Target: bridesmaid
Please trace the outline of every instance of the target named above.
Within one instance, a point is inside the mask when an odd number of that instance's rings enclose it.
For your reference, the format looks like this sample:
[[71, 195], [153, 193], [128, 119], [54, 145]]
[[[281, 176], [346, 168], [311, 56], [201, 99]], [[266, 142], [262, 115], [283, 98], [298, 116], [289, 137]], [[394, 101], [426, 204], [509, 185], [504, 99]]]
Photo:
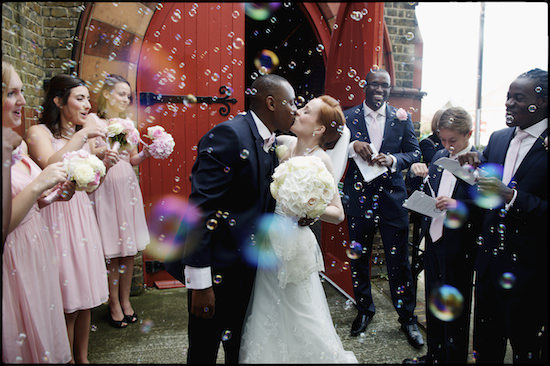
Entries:
[[[137, 166], [150, 156], [146, 146], [140, 154], [136, 145], [131, 151], [120, 152], [120, 161], [110, 169], [100, 187], [90, 195], [90, 199], [95, 202], [94, 206], [102, 238], [104, 253], [107, 263], [109, 286], [109, 297], [110, 323], [113, 327], [124, 328], [130, 323], [135, 323], [138, 318], [130, 302], [130, 293], [132, 281], [134, 258], [138, 251], [143, 251], [150, 240], [144, 210], [142, 195], [133, 166]], [[128, 81], [119, 75], [108, 75], [98, 98], [98, 119], [97, 124], [107, 128], [110, 118], [127, 118], [127, 110], [132, 101], [131, 87]], [[96, 149], [92, 145], [92, 152], [101, 157], [108, 146], [104, 145]]]
[[[106, 271], [99, 229], [92, 206], [86, 192], [78, 190], [69, 202], [56, 202], [43, 209], [45, 217], [56, 245], [60, 271], [59, 276], [63, 298], [63, 304], [72, 354], [72, 362], [81, 363], [88, 363], [88, 346], [91, 317], [90, 309], [100, 305], [108, 299], [108, 289]], [[88, 139], [105, 136], [105, 130], [95, 125], [89, 116], [90, 105], [88, 88], [81, 79], [68, 75], [58, 75], [51, 78], [43, 106], [43, 112], [38, 125], [31, 126], [28, 130], [26, 138], [30, 154], [36, 163], [43, 168], [62, 160], [64, 153], [81, 149], [89, 151]], [[117, 156], [107, 153], [104, 162], [116, 162]]]
[[[25, 142], [21, 142], [12, 160], [11, 169], [11, 191], [12, 211], [9, 219], [8, 234], [2, 258], [2, 362], [7, 363], [66, 363], [70, 361], [71, 355], [65, 324], [60, 286], [57, 274], [58, 270], [55, 249], [51, 237], [44, 232], [47, 227], [39, 209], [37, 201], [44, 192], [62, 182], [68, 183], [69, 193], [65, 198], [70, 200], [75, 185], [66, 181], [67, 176], [62, 163], [52, 164], [42, 171], [27, 155]], [[2, 61], [2, 127], [10, 129], [20, 127], [23, 107], [26, 103], [23, 93], [21, 80], [11, 64]]]

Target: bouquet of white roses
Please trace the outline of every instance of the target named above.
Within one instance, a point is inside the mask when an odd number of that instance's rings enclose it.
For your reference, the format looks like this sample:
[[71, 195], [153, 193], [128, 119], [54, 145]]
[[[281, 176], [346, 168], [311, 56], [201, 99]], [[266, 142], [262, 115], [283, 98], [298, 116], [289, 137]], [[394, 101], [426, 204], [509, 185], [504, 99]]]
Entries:
[[151, 144], [147, 145], [144, 143], [148, 148], [149, 152], [153, 158], [158, 159], [165, 159], [172, 153], [175, 146], [174, 140], [171, 134], [167, 133], [162, 126], [154, 126], [148, 128], [147, 131], [148, 132], [145, 136], [152, 140]]
[[109, 120], [109, 124], [107, 130], [107, 134], [111, 147], [115, 151], [119, 151], [119, 149], [126, 150], [130, 150], [139, 143], [139, 133], [131, 120], [118, 118], [113, 118]]
[[65, 168], [67, 170], [68, 178], [76, 183], [76, 190], [87, 191], [88, 193], [94, 191], [98, 186], [102, 177], [106, 175], [106, 169], [104, 164], [100, 159], [84, 150], [79, 150], [66, 153], [63, 155]]
[[328, 170], [320, 158], [315, 156], [299, 156], [290, 159], [276, 167], [273, 176], [273, 181], [270, 186], [270, 191], [285, 215], [292, 217], [303, 218], [317, 218], [323, 214], [326, 208], [333, 198], [335, 193], [335, 184], [333, 176]]

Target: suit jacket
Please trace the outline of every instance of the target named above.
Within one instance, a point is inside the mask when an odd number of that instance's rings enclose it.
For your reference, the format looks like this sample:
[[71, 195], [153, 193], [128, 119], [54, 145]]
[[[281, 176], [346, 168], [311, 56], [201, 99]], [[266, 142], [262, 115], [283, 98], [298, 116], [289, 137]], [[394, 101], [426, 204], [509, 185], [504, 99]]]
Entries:
[[191, 178], [192, 188], [189, 201], [201, 210], [201, 219], [196, 227], [191, 228], [183, 221], [176, 239], [183, 242], [183, 254], [181, 260], [166, 263], [167, 272], [183, 282], [183, 266], [225, 268], [240, 263], [249, 263], [254, 268], [256, 262], [255, 258], [247, 258], [255, 252], [250, 250], [253, 243], [252, 235], [257, 221], [264, 212], [273, 211], [275, 203], [269, 192], [269, 186], [274, 166], [278, 162], [274, 153], [268, 154], [263, 149], [263, 140], [259, 134], [252, 116], [250, 112], [237, 116], [214, 127], [200, 139], [198, 146], [198, 155], [192, 169]]
[[[429, 166], [436, 152], [444, 148], [437, 134], [432, 134], [418, 142], [422, 155], [422, 162]], [[409, 191], [409, 196], [415, 190], [417, 190], [422, 183], [423, 179], [422, 177], [413, 177], [411, 178], [409, 174], [407, 174], [405, 180], [406, 185]]]
[[[407, 195], [402, 170], [408, 168], [412, 163], [420, 161], [421, 155], [418, 141], [414, 131], [410, 115], [406, 115], [408, 120], [402, 121], [396, 117], [396, 108], [386, 104], [386, 119], [380, 152], [392, 154], [397, 160], [395, 173], [388, 173], [378, 177], [369, 183], [365, 182], [354, 160], [350, 159], [348, 169], [344, 181], [344, 191], [347, 196], [344, 200], [344, 206], [347, 215], [358, 216], [364, 216], [366, 210], [372, 209], [372, 204], [377, 203], [381, 218], [396, 226], [408, 225], [408, 211], [401, 206]], [[351, 141], [370, 141], [364, 116], [364, 103], [344, 111], [346, 123], [351, 133]], [[361, 185], [355, 184], [361, 181]]]
[[[454, 228], [443, 227], [443, 235], [437, 245], [444, 245], [447, 249], [448, 256], [453, 256], [453, 253], [469, 252], [474, 253], [471, 249], [475, 242], [481, 228], [481, 223], [483, 215], [483, 210], [476, 205], [471, 191], [477, 188], [457, 178], [451, 197], [463, 204], [462, 208], [466, 210], [457, 212], [465, 214], [462, 218], [464, 221], [460, 227]], [[428, 172], [428, 180], [429, 184], [424, 184], [424, 192], [429, 195], [435, 198], [438, 192], [443, 170], [434, 164], [431, 164]], [[432, 218], [424, 215], [421, 225], [420, 238], [428, 234]], [[432, 162], [442, 157], [450, 157], [450, 152], [444, 149], [436, 152], [433, 156]], [[470, 151], [479, 153], [474, 147]], [[431, 191], [430, 185], [434, 192]]]
[[[548, 149], [544, 142], [548, 134], [547, 128], [535, 142], [519, 166], [509, 186], [514, 186], [518, 194], [513, 205], [504, 216], [500, 210], [504, 205], [491, 210], [487, 210], [484, 219], [483, 243], [480, 248], [476, 265], [476, 269], [481, 279], [488, 271], [490, 285], [499, 286], [500, 276], [507, 271], [515, 277], [514, 287], [506, 291], [515, 292], [521, 296], [527, 293], [546, 293], [547, 285], [548, 207]], [[515, 132], [515, 128], [506, 128], [493, 133], [481, 157], [482, 162], [504, 165], [507, 150]]]

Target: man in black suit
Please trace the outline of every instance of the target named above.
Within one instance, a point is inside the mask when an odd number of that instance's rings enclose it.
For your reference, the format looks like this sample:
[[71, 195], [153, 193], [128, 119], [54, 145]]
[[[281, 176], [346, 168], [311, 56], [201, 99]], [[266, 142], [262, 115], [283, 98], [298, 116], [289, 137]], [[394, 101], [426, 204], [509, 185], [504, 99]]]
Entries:
[[[188, 287], [189, 333], [188, 363], [215, 363], [220, 342], [223, 341], [226, 363], [238, 363], [241, 333], [256, 271], [254, 248], [254, 237], [255, 225], [264, 213], [273, 212], [275, 203], [269, 192], [269, 186], [274, 168], [278, 163], [272, 144], [275, 130], [287, 132], [294, 121], [296, 109], [294, 89], [285, 78], [270, 74], [258, 77], [251, 86], [250, 110], [216, 126], [203, 136], [198, 145], [198, 155], [191, 174], [192, 191], [189, 200], [201, 210], [202, 216], [196, 231], [188, 234], [182, 260], [177, 263], [167, 263], [167, 270]], [[184, 265], [184, 279], [181, 272]]]
[[[384, 248], [388, 272], [392, 300], [401, 324], [401, 330], [405, 333], [410, 344], [417, 348], [422, 347], [424, 342], [414, 315], [415, 301], [412, 275], [408, 255], [408, 210], [402, 207], [403, 201], [408, 198], [402, 171], [420, 160], [421, 154], [410, 116], [407, 112], [387, 104], [391, 86], [390, 74], [385, 70], [369, 71], [366, 77], [365, 102], [345, 111], [347, 125], [351, 133], [351, 141], [349, 151], [350, 162], [344, 181], [344, 193], [349, 196], [344, 205], [348, 221], [350, 240], [359, 243], [362, 247], [362, 253], [359, 258], [350, 260], [354, 293], [358, 314], [351, 327], [351, 335], [356, 336], [364, 332], [375, 313], [375, 307], [372, 299], [370, 277], [370, 261], [375, 231], [379, 228]], [[385, 166], [389, 170], [369, 182], [365, 181], [355, 161], [356, 158], [365, 160], [369, 165]], [[379, 153], [375, 156], [373, 148]]]
[[501, 203], [486, 210], [475, 265], [476, 275], [473, 348], [475, 352], [476, 363], [502, 364], [505, 356], [507, 339], [511, 343], [514, 363], [546, 363], [548, 359], [548, 196], [548, 71], [533, 69], [517, 77], [510, 85], [506, 101], [506, 123], [508, 127], [494, 132], [480, 158], [475, 154], [464, 154], [458, 162], [472, 164], [489, 163], [499, 165], [503, 168], [503, 176], [480, 178], [478, 184], [480, 195], [496, 194], [502, 199]]

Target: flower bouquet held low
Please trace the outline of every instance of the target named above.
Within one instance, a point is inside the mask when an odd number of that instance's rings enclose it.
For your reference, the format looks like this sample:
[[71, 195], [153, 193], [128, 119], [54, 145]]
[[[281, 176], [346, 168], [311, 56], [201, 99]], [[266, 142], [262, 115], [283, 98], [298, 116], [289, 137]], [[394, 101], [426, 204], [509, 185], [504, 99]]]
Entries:
[[167, 133], [163, 127], [159, 126], [155, 126], [147, 128], [147, 134], [143, 135], [153, 141], [148, 145], [142, 141], [141, 141], [144, 145], [148, 147], [148, 150], [151, 156], [156, 159], [165, 159], [169, 157], [173, 151], [175, 146], [175, 142], [171, 134]]
[[[73, 181], [76, 185], [75, 189], [81, 191], [85, 191], [89, 193], [93, 192], [99, 185], [102, 177], [106, 175], [106, 168], [104, 164], [100, 159], [84, 150], [81, 150], [69, 152], [63, 155], [64, 161], [64, 166], [67, 172], [68, 180]], [[63, 196], [62, 189], [58, 188], [41, 200], [43, 204], [48, 204]]]
[[109, 120], [109, 124], [107, 128], [107, 134], [111, 149], [117, 152], [120, 150], [123, 151], [130, 151], [138, 144], [140, 140], [138, 131], [131, 120], [119, 118], [113, 118]]
[[326, 208], [333, 198], [335, 193], [335, 184], [333, 176], [328, 170], [320, 158], [315, 156], [298, 156], [290, 159], [276, 167], [272, 177], [273, 181], [270, 186], [270, 190], [278, 205], [285, 215], [299, 219], [303, 218], [318, 219], [324, 212]]

